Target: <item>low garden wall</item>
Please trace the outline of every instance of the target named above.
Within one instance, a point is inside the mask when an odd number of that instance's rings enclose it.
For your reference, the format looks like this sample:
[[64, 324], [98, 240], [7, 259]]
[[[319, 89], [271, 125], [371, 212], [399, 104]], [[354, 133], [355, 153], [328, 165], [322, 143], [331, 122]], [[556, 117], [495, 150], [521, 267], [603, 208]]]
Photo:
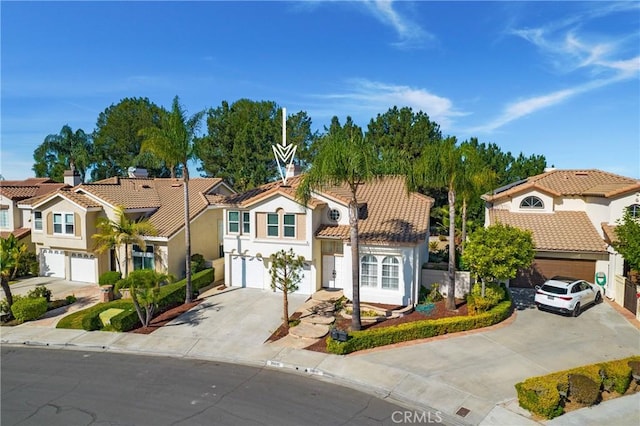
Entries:
[[[430, 289], [432, 284], [435, 283], [441, 284], [439, 290], [443, 295], [447, 295], [448, 271], [446, 270], [430, 269], [423, 268], [421, 272], [421, 284], [428, 289]], [[464, 298], [466, 294], [468, 294], [474, 282], [471, 277], [470, 272], [466, 271], [456, 271], [455, 276], [456, 283], [455, 290], [455, 298]]]

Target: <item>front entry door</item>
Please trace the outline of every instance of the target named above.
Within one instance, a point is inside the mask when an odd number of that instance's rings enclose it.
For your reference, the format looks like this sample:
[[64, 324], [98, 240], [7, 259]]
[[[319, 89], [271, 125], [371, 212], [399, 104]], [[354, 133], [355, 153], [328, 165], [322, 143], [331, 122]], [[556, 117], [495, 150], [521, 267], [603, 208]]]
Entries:
[[323, 255], [323, 265], [322, 286], [326, 288], [342, 288], [341, 276], [342, 262], [342, 256], [327, 255]]

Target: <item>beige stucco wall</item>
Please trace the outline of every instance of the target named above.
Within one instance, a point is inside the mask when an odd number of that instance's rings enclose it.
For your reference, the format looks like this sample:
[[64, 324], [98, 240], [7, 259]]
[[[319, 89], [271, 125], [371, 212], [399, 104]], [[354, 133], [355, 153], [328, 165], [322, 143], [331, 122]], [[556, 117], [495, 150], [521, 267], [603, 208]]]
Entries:
[[[86, 251], [91, 248], [90, 236], [87, 230], [87, 212], [76, 204], [64, 199], [56, 198], [54, 202], [50, 202], [36, 209], [42, 212], [43, 222], [43, 228], [42, 232], [32, 232], [32, 240], [36, 243], [41, 244], [45, 247], [58, 248], [64, 248], [74, 250]], [[53, 213], [74, 213], [74, 235], [62, 235], [53, 233]], [[95, 230], [95, 213], [92, 222]], [[94, 231], [89, 232], [92, 235]]]
[[[192, 221], [190, 229], [191, 241], [191, 254], [201, 253], [206, 260], [219, 259], [218, 234], [217, 221], [222, 218], [222, 210], [218, 209], [212, 210], [206, 210]], [[168, 251], [167, 262], [168, 272], [172, 274], [178, 279], [184, 278], [186, 271], [185, 256], [186, 250], [184, 230], [183, 229], [171, 237], [167, 244]]]

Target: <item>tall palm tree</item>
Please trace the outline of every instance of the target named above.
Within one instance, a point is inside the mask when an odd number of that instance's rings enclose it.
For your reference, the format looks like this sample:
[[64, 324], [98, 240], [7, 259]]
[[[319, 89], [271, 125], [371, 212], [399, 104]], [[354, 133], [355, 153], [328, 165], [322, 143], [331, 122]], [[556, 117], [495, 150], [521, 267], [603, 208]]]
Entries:
[[459, 186], [460, 199], [462, 199], [461, 224], [461, 255], [464, 251], [464, 247], [466, 239], [467, 211], [468, 201], [478, 196], [494, 187], [497, 181], [497, 174], [482, 158], [475, 147], [467, 142], [465, 142], [460, 146], [462, 157], [462, 171]]
[[151, 127], [140, 130], [140, 133], [143, 137], [141, 152], [149, 151], [165, 162], [170, 169], [181, 168], [183, 181], [184, 195], [185, 246], [186, 250], [185, 268], [186, 274], [186, 292], [185, 303], [190, 303], [193, 297], [191, 277], [191, 245], [189, 199], [189, 178], [188, 161], [194, 157], [195, 138], [205, 112], [201, 110], [189, 118], [180, 104], [178, 96], [173, 99], [171, 111], [162, 110], [160, 127]]
[[447, 289], [446, 310], [456, 310], [455, 297], [455, 273], [456, 269], [455, 258], [456, 254], [455, 243], [455, 213], [456, 193], [463, 178], [463, 160], [462, 150], [457, 146], [455, 137], [450, 137], [424, 147], [420, 157], [414, 162], [408, 177], [410, 188], [427, 187], [447, 188], [449, 212], [449, 240], [448, 285]]
[[306, 204], [310, 197], [312, 190], [320, 190], [327, 185], [341, 185], [346, 184], [349, 188], [351, 195], [349, 207], [350, 241], [352, 257], [352, 271], [353, 303], [352, 330], [361, 330], [359, 282], [360, 267], [358, 224], [358, 201], [357, 192], [359, 186], [375, 178], [378, 170], [376, 163], [377, 158], [373, 146], [365, 138], [361, 129], [353, 123], [348, 116], [344, 126], [340, 126], [338, 118], [334, 116], [329, 132], [320, 140], [317, 154], [310, 169], [304, 176], [298, 190], [298, 197]]
[[[6, 238], [0, 238], [0, 285], [4, 291], [9, 309], [13, 303], [13, 296], [9, 285], [9, 281], [14, 272], [19, 266], [21, 256], [20, 252], [22, 251], [21, 247], [26, 245], [20, 244], [13, 234], [11, 234]], [[7, 313], [7, 314], [11, 315], [10, 309]]]
[[123, 278], [128, 277], [129, 261], [129, 245], [138, 245], [143, 251], [146, 247], [145, 236], [153, 236], [157, 235], [157, 231], [154, 225], [145, 218], [137, 221], [131, 220], [126, 216], [122, 207], [116, 207], [116, 220], [105, 217], [98, 218], [96, 225], [98, 232], [91, 237], [94, 239], [94, 251], [98, 253], [103, 253], [108, 250], [114, 249], [118, 265], [118, 269], [122, 272], [122, 266], [118, 254], [120, 247], [124, 246], [125, 260], [124, 274]]

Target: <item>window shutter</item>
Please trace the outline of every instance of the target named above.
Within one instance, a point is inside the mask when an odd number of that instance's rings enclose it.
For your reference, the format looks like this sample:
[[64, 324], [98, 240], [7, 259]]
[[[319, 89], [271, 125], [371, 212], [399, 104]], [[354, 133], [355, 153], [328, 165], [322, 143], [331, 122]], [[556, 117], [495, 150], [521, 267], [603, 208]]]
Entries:
[[74, 232], [76, 237], [80, 237], [81, 236], [80, 221], [80, 216], [78, 213], [74, 213]]
[[46, 220], [47, 226], [46, 231], [48, 235], [52, 235], [53, 233], [53, 216], [51, 212], [48, 212], [46, 216]]

